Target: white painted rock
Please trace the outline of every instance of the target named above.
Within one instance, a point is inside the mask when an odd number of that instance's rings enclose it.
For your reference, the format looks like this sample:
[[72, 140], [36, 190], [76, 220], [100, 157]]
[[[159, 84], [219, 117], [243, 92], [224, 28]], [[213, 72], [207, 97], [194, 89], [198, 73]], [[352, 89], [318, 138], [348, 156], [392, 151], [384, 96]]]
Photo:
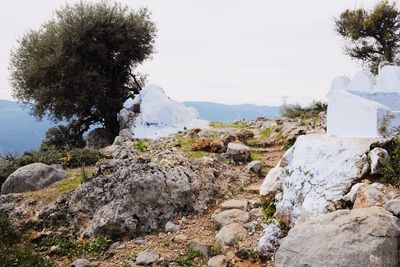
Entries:
[[384, 166], [388, 163], [390, 158], [388, 153], [385, 149], [377, 147], [370, 151], [369, 155], [371, 162], [371, 174], [378, 174], [383, 166]]
[[377, 139], [357, 138], [344, 138], [332, 137], [325, 135], [307, 135], [299, 137], [293, 147], [287, 152], [279, 163], [266, 177], [260, 191], [261, 195], [266, 196], [276, 195], [276, 216], [292, 226], [301, 221], [311, 218], [319, 217], [328, 212], [340, 208], [341, 201], [354, 183], [368, 172], [369, 166], [367, 154], [371, 144], [377, 141]]
[[273, 224], [270, 224], [265, 226], [262, 234], [257, 245], [257, 249], [258, 253], [264, 256], [268, 257], [272, 257], [275, 253], [279, 247], [279, 240], [285, 236], [284, 232], [277, 226]]

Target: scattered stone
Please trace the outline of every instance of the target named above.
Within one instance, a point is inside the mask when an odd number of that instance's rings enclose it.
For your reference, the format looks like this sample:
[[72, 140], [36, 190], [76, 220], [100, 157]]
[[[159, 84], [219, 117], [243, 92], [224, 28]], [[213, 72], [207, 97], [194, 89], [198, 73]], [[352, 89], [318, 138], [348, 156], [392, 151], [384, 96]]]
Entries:
[[204, 257], [208, 257], [208, 252], [210, 248], [210, 245], [209, 245], [202, 243], [194, 241], [192, 241], [189, 243], [189, 247], [196, 251], [197, 251]]
[[257, 218], [262, 216], [262, 209], [260, 208], [255, 208], [249, 211], [249, 215], [252, 217], [256, 217]]
[[384, 208], [394, 214], [394, 215], [399, 217], [400, 215], [400, 199], [395, 199], [388, 201], [384, 206]]
[[220, 153], [225, 152], [226, 148], [224, 142], [219, 140], [215, 140], [210, 143], [210, 148], [211, 152], [218, 153]]
[[265, 226], [264, 225], [264, 229], [257, 245], [257, 250], [260, 255], [267, 257], [272, 257], [278, 249], [279, 247], [279, 242], [285, 235], [283, 231], [277, 226], [274, 224], [269, 224]]
[[389, 158], [389, 154], [385, 149], [377, 147], [376, 147], [369, 152], [369, 157], [371, 161], [371, 174], [379, 174], [381, 169], [389, 162], [390, 156]]
[[203, 137], [201, 137], [192, 145], [191, 150], [196, 151], [210, 151], [211, 148], [210, 147], [211, 140], [207, 138]]
[[226, 257], [223, 255], [218, 255], [213, 257], [208, 260], [208, 267], [225, 267], [227, 266]]
[[248, 213], [238, 209], [229, 209], [231, 210], [226, 210], [212, 216], [212, 218], [216, 224], [220, 227], [233, 223], [244, 223], [248, 221], [250, 217]]
[[245, 200], [241, 200], [231, 199], [224, 202], [220, 205], [222, 209], [226, 210], [229, 209], [237, 209], [246, 210], [247, 208], [247, 201]]
[[245, 188], [245, 192], [246, 191], [250, 193], [257, 193], [257, 195], [260, 191], [261, 184], [255, 184], [251, 185]]
[[262, 166], [261, 161], [257, 160], [250, 162], [247, 166], [247, 168], [248, 170], [256, 173], [260, 173], [262, 168]]
[[179, 243], [187, 241], [187, 239], [188, 239], [186, 235], [180, 234], [178, 235], [177, 235], [174, 237], [174, 241], [179, 242]]
[[111, 146], [107, 146], [99, 150], [99, 151], [103, 156], [108, 158], [112, 158], [113, 154], [117, 152], [116, 151], [122, 146], [116, 145], [109, 145]]
[[158, 261], [161, 255], [153, 250], [146, 250], [139, 253], [136, 258], [136, 264], [139, 265], [149, 265], [154, 263]]
[[232, 246], [237, 243], [241, 239], [246, 237], [247, 236], [247, 232], [245, 228], [241, 225], [238, 223], [231, 223], [221, 228], [221, 229], [217, 234], [215, 237], [217, 241], [223, 245]]
[[165, 227], [165, 231], [168, 232], [172, 232], [174, 233], [180, 231], [180, 226], [170, 221], [168, 221]]
[[54, 183], [61, 180], [66, 178], [68, 176], [67, 172], [58, 168], [41, 163], [32, 163], [19, 168], [9, 176], [3, 184], [1, 188], [1, 194], [16, 193], [39, 190], [45, 188]]
[[[399, 238], [400, 230], [399, 220], [389, 212], [380, 207], [372, 207], [368, 208], [347, 210], [340, 210], [329, 213], [320, 218], [300, 223], [290, 230], [287, 237], [281, 240], [280, 247], [275, 256], [275, 266], [279, 267], [288, 266], [353, 266], [357, 267], [370, 266], [399, 266], [398, 255]], [[379, 261], [378, 265], [374, 264]]]
[[359, 208], [364, 208], [374, 206], [383, 206], [385, 202], [389, 201], [388, 200], [383, 192], [382, 193], [383, 188], [383, 184], [377, 183], [370, 184], [366, 183], [365, 183], [358, 189], [356, 199], [353, 206], [354, 209]]
[[351, 190], [344, 196], [343, 200], [346, 201], [353, 203], [354, 203], [357, 197], [357, 193], [359, 189], [365, 183], [356, 183], [356, 184], [352, 186]]
[[240, 162], [244, 163], [249, 161], [251, 156], [250, 149], [248, 146], [238, 143], [229, 143], [227, 149], [226, 155], [231, 158], [233, 159], [233, 161], [238, 163]]
[[71, 265], [71, 267], [88, 267], [92, 266], [90, 261], [86, 259], [78, 259], [74, 261]]

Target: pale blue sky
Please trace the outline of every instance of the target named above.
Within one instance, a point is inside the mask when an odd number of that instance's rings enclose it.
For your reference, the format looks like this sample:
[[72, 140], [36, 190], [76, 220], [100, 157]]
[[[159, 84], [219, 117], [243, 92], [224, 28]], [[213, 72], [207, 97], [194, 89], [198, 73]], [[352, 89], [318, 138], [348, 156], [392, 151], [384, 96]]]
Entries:
[[[360, 66], [343, 55], [341, 48], [342, 41], [334, 31], [333, 18], [345, 9], [357, 6], [369, 7], [377, 1], [367, 0], [362, 1], [348, 0], [304, 0], [300, 1], [286, 0], [282, 1], [260, 0], [167, 0], [120, 0], [133, 8], [146, 5], [153, 13], [152, 17], [159, 30], [156, 45], [157, 54], [141, 68], [149, 74], [149, 82], [162, 86], [169, 96], [178, 100], [198, 100], [231, 103], [280, 104], [284, 96], [291, 102], [307, 102], [313, 99], [323, 99], [329, 89], [331, 80], [338, 75], [352, 75]], [[15, 0], [3, 2], [0, 11], [0, 99], [12, 99], [8, 79], [8, 65], [10, 49], [16, 46], [16, 40], [28, 29], [36, 29], [51, 16], [53, 10], [67, 2], [72, 3], [78, 1], [52, 0]]]

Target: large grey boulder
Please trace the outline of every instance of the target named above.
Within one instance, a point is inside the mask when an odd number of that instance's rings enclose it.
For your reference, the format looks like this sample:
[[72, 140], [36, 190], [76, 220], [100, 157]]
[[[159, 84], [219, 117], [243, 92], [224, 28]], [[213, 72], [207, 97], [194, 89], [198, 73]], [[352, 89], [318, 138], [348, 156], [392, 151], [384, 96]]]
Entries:
[[328, 214], [318, 219], [312, 220], [298, 224], [290, 230], [287, 237], [281, 240], [280, 247], [275, 256], [275, 266], [278, 267], [284, 266], [299, 267], [307, 266], [312, 267], [329, 266], [348, 267], [346, 266], [359, 267], [377, 266], [385, 267], [399, 266], [398, 252], [400, 229], [399, 220], [389, 212], [380, 207], [370, 207], [370, 208], [347, 210], [339, 210]]
[[67, 172], [61, 169], [57, 166], [51, 166], [41, 163], [33, 163], [22, 167], [18, 169], [9, 176], [3, 184], [1, 188], [1, 194], [16, 193], [39, 190], [48, 186], [67, 177]]
[[[162, 228], [172, 219], [193, 212], [201, 212], [205, 210], [209, 202], [215, 199], [219, 189], [215, 175], [216, 171], [213, 167], [218, 168], [217, 161], [210, 161], [206, 163], [200, 160], [192, 161], [186, 157], [183, 152], [177, 151], [171, 153], [166, 150], [160, 151], [156, 150], [148, 154], [139, 157], [137, 150], [130, 145], [125, 145], [119, 150], [113, 159], [98, 164], [94, 172], [94, 176], [74, 191], [62, 197], [53, 205], [42, 210], [39, 214], [39, 218], [44, 225], [56, 224], [60, 221], [68, 221], [78, 231], [83, 231], [93, 237], [101, 235], [113, 239], [117, 239], [125, 237], [134, 237], [146, 234]], [[85, 226], [81, 225], [83, 220], [89, 222]]]
[[243, 144], [237, 143], [229, 143], [227, 149], [226, 155], [231, 158], [236, 162], [240, 162], [244, 163], [249, 161], [251, 157], [251, 152], [249, 147]]

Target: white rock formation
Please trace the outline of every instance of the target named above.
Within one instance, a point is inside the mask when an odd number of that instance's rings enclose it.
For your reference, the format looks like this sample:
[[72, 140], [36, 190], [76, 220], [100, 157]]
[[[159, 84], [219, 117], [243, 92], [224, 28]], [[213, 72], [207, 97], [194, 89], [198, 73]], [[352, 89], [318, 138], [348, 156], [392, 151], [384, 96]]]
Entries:
[[[138, 95], [133, 99], [128, 99], [124, 104], [124, 108], [120, 113], [121, 120], [124, 121], [124, 126], [128, 126], [133, 138], [142, 138], [155, 139], [179, 132], [187, 129], [196, 128], [207, 128], [209, 123], [210, 122], [200, 119], [197, 111], [193, 108], [187, 107], [180, 102], [173, 100], [167, 96], [161, 87], [154, 85], [149, 85], [142, 89], [139, 95]], [[140, 106], [140, 112], [135, 116], [131, 116], [130, 110], [138, 108], [134, 106]]]
[[276, 200], [276, 216], [282, 219], [291, 225], [310, 218], [315, 218], [335, 209], [340, 208], [340, 204], [346, 193], [350, 191], [352, 185], [369, 172], [369, 163], [367, 154], [370, 150], [370, 145], [379, 139], [357, 138], [342, 138], [325, 135], [306, 135], [299, 137], [294, 145], [284, 156], [275, 168], [266, 177], [260, 191], [261, 195], [270, 197], [275, 196]]
[[333, 135], [343, 137], [370, 137], [391, 136], [397, 134], [400, 129], [400, 67], [387, 65], [383, 67], [376, 78], [370, 73], [366, 71], [362, 71], [356, 74], [352, 80], [346, 77], [339, 77], [334, 79], [328, 97], [327, 133]]

